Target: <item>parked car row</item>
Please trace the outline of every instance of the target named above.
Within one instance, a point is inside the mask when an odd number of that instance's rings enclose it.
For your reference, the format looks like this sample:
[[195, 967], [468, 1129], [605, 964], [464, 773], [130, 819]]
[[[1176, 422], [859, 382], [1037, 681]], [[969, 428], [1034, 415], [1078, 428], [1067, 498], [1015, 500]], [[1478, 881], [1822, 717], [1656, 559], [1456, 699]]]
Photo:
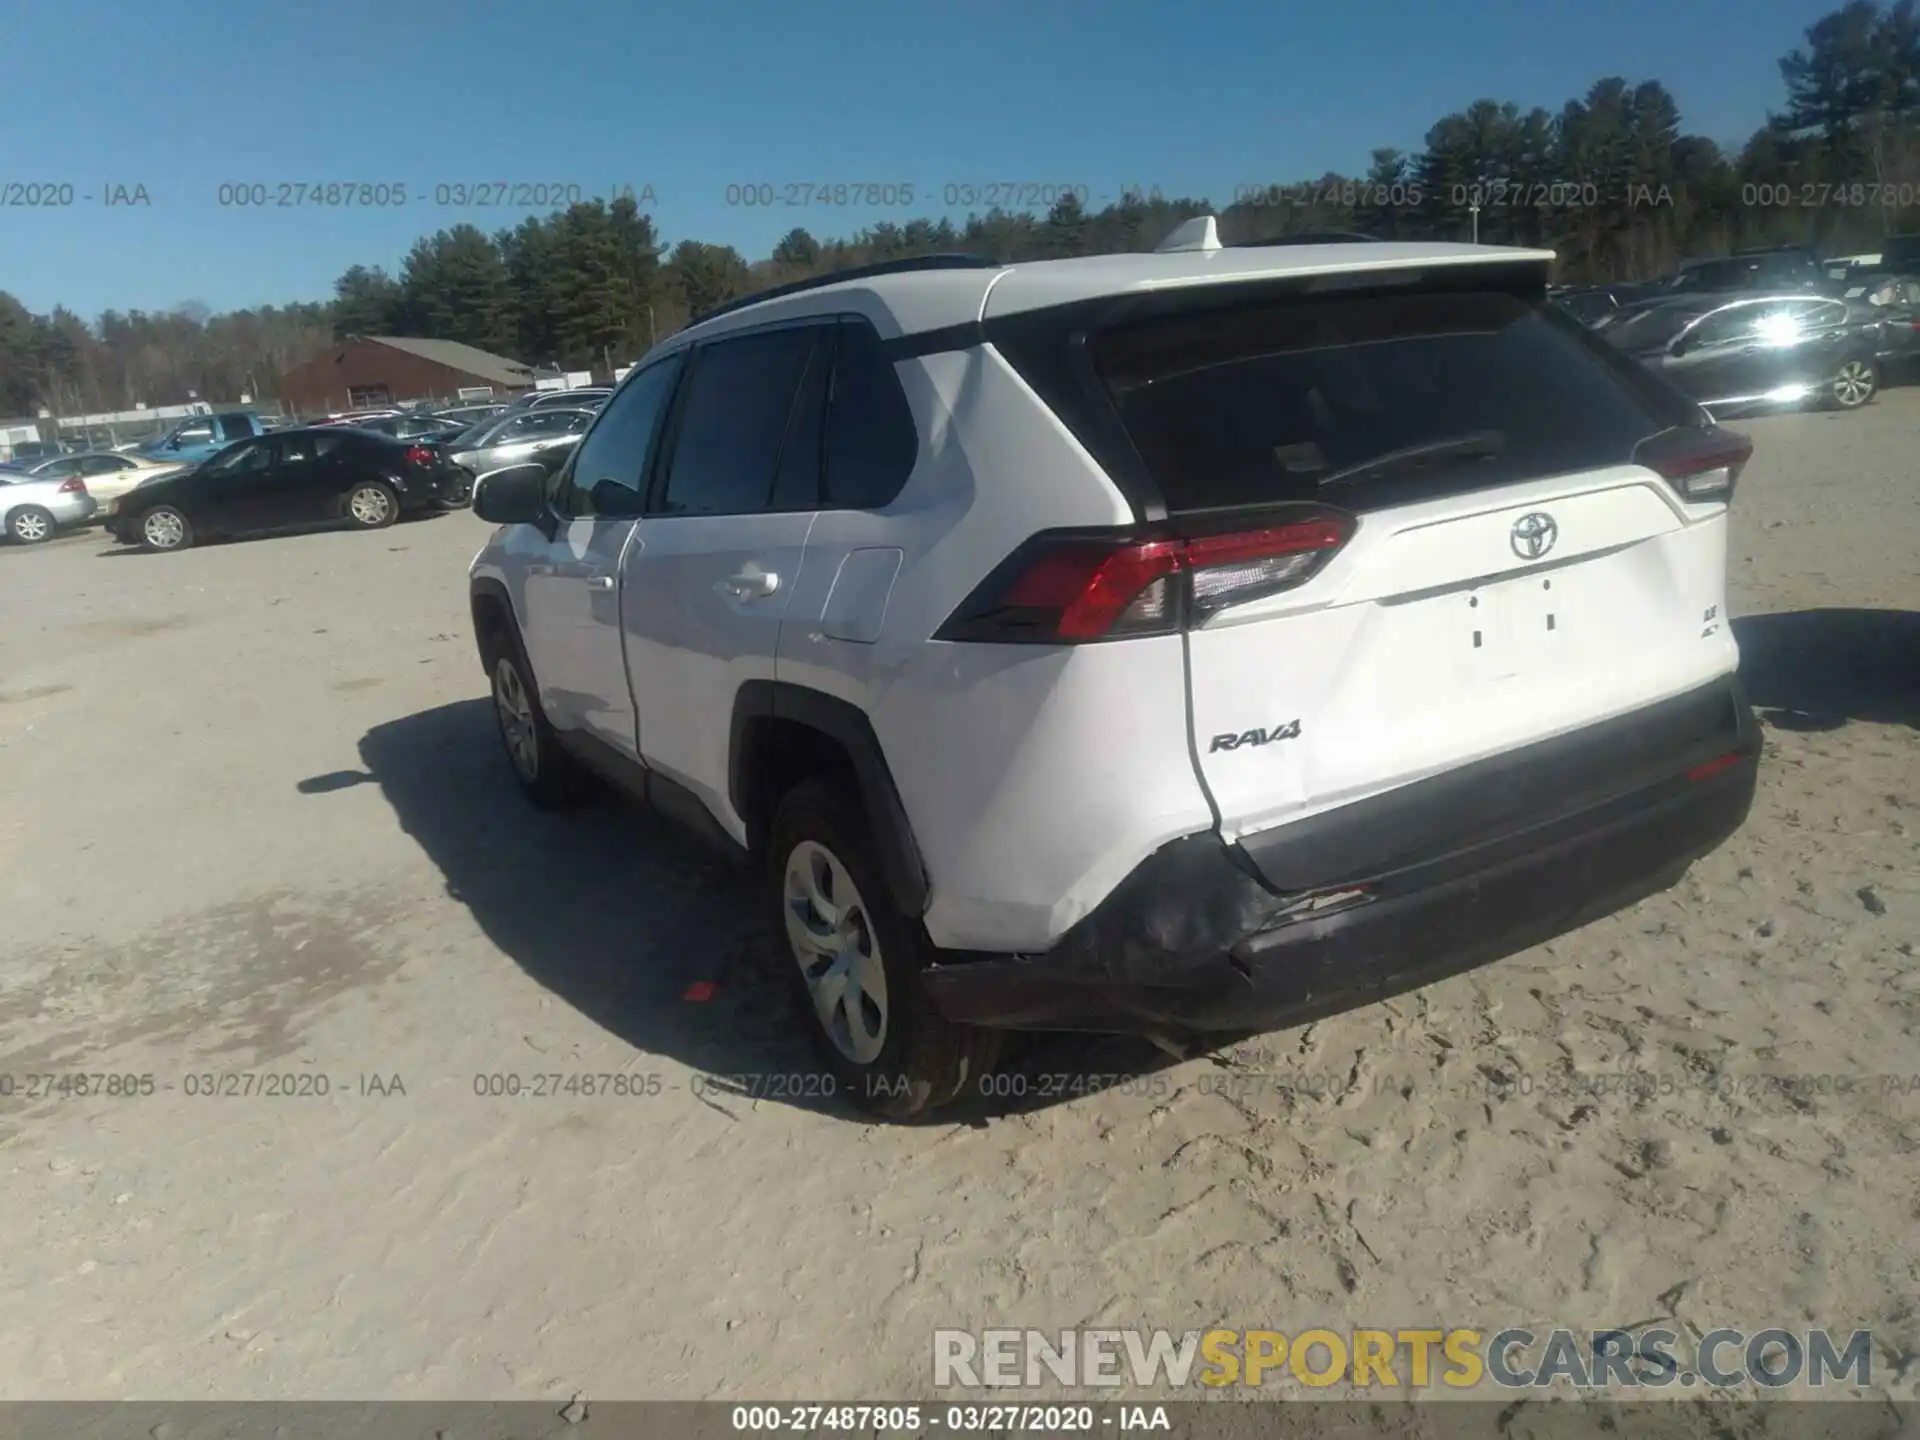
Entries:
[[432, 448], [356, 427], [305, 427], [280, 431], [231, 446], [204, 464], [141, 484], [109, 506], [107, 525], [116, 540], [154, 550], [181, 550], [202, 539], [231, 536], [340, 520], [359, 528], [384, 528], [405, 516], [466, 505], [472, 489], [469, 478]]
[[534, 463], [553, 468], [577, 445], [611, 390], [597, 387], [532, 393], [507, 402], [446, 408], [353, 412], [289, 429], [248, 411], [190, 416], [164, 434], [135, 447], [68, 454], [47, 446], [50, 457], [0, 464], [0, 528], [17, 543], [42, 543], [61, 531], [100, 519], [119, 542], [158, 550], [183, 548], [201, 539], [335, 519], [374, 529], [412, 511], [466, 505], [477, 477], [507, 466]]
[[1920, 365], [1920, 262], [1911, 273], [1848, 266], [1838, 279], [1806, 250], [1777, 250], [1691, 264], [1661, 282], [1557, 288], [1552, 301], [1616, 347], [1652, 368], [1711, 411], [1719, 414], [1812, 403], [1853, 410], [1869, 403], [1888, 379], [1909, 377]]
[[1868, 314], [1843, 300], [1803, 295], [1675, 300], [1644, 307], [1600, 332], [1607, 341], [1655, 370], [1708, 409], [1716, 412], [1814, 402], [1841, 409], [1857, 409], [1873, 399], [1889, 366], [1910, 366], [1917, 353], [1913, 310]]

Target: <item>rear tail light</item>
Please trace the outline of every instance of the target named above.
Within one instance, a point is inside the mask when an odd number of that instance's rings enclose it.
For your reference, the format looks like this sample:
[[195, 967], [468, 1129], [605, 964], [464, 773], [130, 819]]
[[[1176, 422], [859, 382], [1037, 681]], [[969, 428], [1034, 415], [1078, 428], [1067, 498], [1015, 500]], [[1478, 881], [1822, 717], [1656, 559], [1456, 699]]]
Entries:
[[1632, 459], [1664, 476], [1687, 501], [1729, 499], [1742, 469], [1753, 455], [1752, 441], [1742, 433], [1715, 427], [1676, 427], [1644, 439], [1636, 448]]
[[423, 466], [430, 466], [434, 464], [436, 458], [434, 452], [428, 447], [416, 444], [409, 447], [406, 452], [406, 459], [415, 464]]
[[66, 494], [71, 493], [85, 493], [86, 489], [84, 480], [78, 475], [67, 479], [58, 486], [58, 493]]
[[1297, 587], [1316, 574], [1353, 534], [1353, 520], [1339, 514], [1316, 514], [1309, 518], [1205, 533], [1045, 534], [1035, 537], [995, 570], [936, 632], [936, 639], [1004, 643], [1071, 643], [1169, 633], [1204, 621], [1222, 609]]

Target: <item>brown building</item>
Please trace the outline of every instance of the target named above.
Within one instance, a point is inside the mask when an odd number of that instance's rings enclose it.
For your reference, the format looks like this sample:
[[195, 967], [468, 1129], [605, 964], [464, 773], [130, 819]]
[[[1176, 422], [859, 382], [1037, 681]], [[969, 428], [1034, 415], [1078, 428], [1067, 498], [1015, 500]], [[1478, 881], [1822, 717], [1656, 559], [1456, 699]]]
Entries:
[[280, 398], [294, 413], [309, 416], [424, 399], [455, 399], [461, 390], [490, 389], [495, 398], [531, 388], [535, 377], [528, 366], [456, 341], [405, 337], [352, 336], [288, 372], [281, 379]]

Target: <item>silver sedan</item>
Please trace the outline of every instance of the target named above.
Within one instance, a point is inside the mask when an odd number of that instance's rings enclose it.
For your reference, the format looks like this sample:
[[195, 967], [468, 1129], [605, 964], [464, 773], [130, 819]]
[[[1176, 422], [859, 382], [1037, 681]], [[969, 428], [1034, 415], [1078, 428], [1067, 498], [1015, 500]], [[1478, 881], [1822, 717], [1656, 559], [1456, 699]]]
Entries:
[[57, 530], [82, 525], [95, 516], [98, 506], [80, 477], [36, 479], [17, 472], [0, 471], [0, 525], [7, 537], [20, 544], [39, 544], [51, 539]]
[[512, 465], [538, 462], [555, 468], [574, 447], [594, 420], [595, 412], [582, 409], [545, 409], [508, 414], [478, 425], [449, 441], [445, 451], [446, 457], [476, 477]]

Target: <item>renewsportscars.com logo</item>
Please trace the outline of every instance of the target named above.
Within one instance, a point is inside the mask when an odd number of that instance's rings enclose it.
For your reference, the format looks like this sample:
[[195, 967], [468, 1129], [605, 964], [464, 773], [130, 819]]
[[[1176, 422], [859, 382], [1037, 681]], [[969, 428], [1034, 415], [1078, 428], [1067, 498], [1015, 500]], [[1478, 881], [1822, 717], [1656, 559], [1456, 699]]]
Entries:
[[1468, 1390], [1488, 1384], [1505, 1389], [1575, 1388], [1637, 1391], [1696, 1388], [1870, 1386], [1872, 1332], [1716, 1329], [1692, 1344], [1691, 1337], [1667, 1328], [1589, 1331], [1511, 1327], [1490, 1333], [1474, 1329], [1308, 1329], [1291, 1334], [1267, 1329], [1155, 1330], [936, 1330], [933, 1339], [934, 1385], [941, 1388], [1133, 1387], [1256, 1386], [1289, 1380], [1317, 1389], [1343, 1384], [1356, 1388]]

